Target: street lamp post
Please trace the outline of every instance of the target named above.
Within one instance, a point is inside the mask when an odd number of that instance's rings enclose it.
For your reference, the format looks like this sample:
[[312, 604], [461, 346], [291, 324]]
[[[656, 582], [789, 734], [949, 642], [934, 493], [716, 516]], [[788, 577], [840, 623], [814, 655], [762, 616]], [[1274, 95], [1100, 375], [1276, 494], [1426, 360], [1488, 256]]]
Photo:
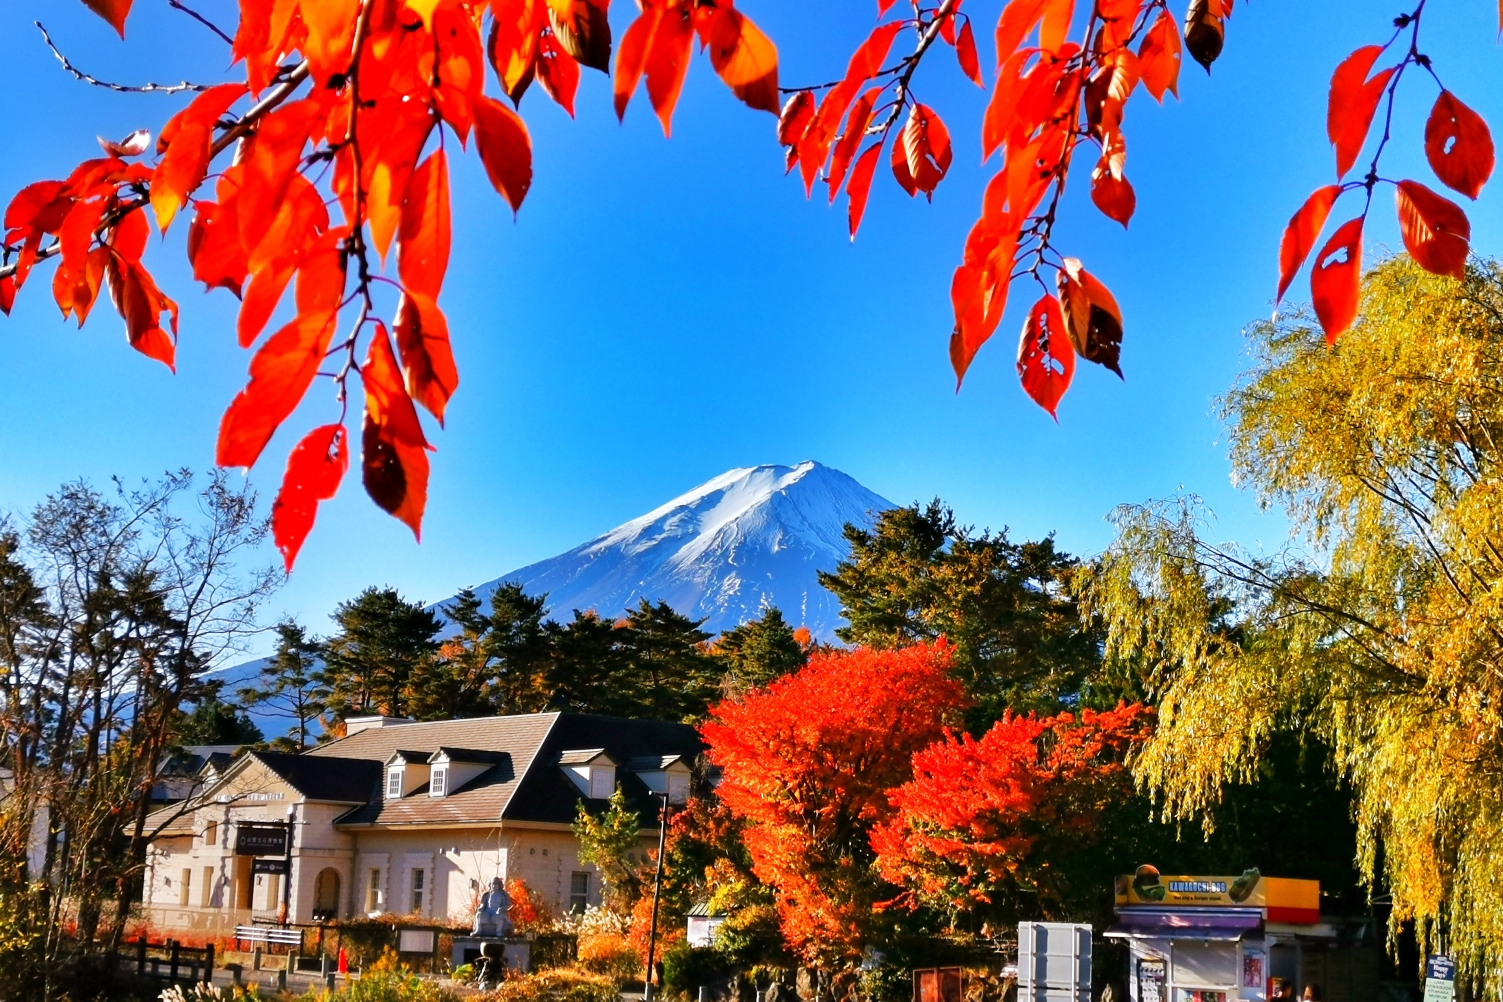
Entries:
[[669, 799], [667, 793], [657, 794], [664, 799], [660, 818], [658, 851], [654, 882], [653, 901], [649, 929], [649, 938], [644, 977], [644, 1002], [652, 1002], [652, 979], [655, 955], [655, 946], [660, 896], [661, 879], [663, 874], [665, 842], [669, 811]]

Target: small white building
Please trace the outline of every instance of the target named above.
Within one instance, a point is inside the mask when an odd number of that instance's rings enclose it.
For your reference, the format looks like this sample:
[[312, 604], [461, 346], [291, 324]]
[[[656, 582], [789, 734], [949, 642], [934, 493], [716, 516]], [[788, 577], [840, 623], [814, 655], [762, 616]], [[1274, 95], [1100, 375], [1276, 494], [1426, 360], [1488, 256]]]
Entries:
[[571, 827], [581, 801], [599, 808], [618, 786], [642, 819], [643, 853], [654, 844], [662, 794], [678, 804], [688, 798], [692, 763], [702, 748], [697, 732], [689, 725], [568, 713], [564, 712], [419, 723], [382, 718], [351, 719], [346, 737], [301, 754], [253, 750], [222, 766], [198, 796], [155, 813], [144, 900], [146, 911], [158, 926], [223, 929], [278, 915], [285, 901], [289, 922], [390, 913], [422, 919], [468, 921], [481, 891], [493, 877], [521, 878], [539, 898], [560, 913], [599, 903], [601, 891], [595, 867], [581, 863]]

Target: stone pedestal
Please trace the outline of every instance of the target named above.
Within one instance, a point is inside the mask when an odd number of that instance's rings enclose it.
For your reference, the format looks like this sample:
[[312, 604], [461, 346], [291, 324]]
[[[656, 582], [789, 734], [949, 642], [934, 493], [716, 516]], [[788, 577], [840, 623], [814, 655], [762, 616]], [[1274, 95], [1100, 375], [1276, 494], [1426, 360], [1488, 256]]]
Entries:
[[462, 936], [455, 935], [453, 939], [453, 951], [451, 957], [451, 967], [456, 968], [464, 964], [476, 964], [483, 954], [503, 963], [506, 968], [526, 973], [531, 970], [530, 955], [531, 943], [524, 939], [511, 937], [505, 938]]

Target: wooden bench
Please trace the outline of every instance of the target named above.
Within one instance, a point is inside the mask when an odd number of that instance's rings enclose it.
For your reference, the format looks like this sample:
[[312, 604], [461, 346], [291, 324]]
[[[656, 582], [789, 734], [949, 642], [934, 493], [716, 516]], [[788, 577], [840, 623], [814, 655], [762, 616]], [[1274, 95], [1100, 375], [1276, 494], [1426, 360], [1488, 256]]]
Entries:
[[252, 943], [263, 943], [269, 946], [280, 945], [296, 947], [301, 950], [303, 939], [303, 931], [299, 929], [251, 925], [253, 926], [236, 926], [234, 932], [237, 950], [241, 941]]

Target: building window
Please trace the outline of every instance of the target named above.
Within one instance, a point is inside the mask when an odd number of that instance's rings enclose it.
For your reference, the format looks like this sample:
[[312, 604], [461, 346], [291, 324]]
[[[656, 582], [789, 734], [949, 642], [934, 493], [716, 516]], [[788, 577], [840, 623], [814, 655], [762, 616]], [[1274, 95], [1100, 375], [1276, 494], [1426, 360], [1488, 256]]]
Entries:
[[585, 912], [588, 903], [590, 884], [590, 873], [586, 871], [575, 871], [571, 873], [570, 898], [569, 907], [571, 912], [578, 914]]
[[190, 904], [190, 899], [191, 869], [185, 868], [181, 872], [181, 877], [179, 891], [179, 905], [186, 906]]
[[217, 844], [217, 822], [211, 821], [207, 823], [204, 834], [204, 841], [206, 845], [213, 845]]
[[434, 768], [432, 771], [430, 785], [430, 795], [437, 797], [444, 796], [446, 792], [447, 778], [447, 768]]
[[421, 868], [413, 868], [411, 878], [411, 904], [410, 913], [415, 914], [421, 914], [423, 910], [425, 882], [425, 870]]
[[615, 769], [611, 766], [594, 765], [590, 768], [589, 789], [589, 796], [593, 799], [607, 799], [612, 796], [615, 786]]
[[214, 867], [210, 866], [205, 866], [202, 871], [202, 885], [200, 893], [202, 907], [211, 907], [213, 903], [212, 898], [214, 871]]
[[668, 801], [674, 804], [683, 804], [687, 802], [689, 793], [689, 776], [669, 772], [667, 776], [666, 784]]
[[386, 787], [386, 797], [389, 799], [396, 799], [402, 796], [403, 779], [402, 778], [402, 770], [398, 768], [389, 769]]
[[369, 877], [366, 901], [366, 912], [379, 912], [382, 906], [381, 893], [381, 870], [373, 867], [369, 872]]

